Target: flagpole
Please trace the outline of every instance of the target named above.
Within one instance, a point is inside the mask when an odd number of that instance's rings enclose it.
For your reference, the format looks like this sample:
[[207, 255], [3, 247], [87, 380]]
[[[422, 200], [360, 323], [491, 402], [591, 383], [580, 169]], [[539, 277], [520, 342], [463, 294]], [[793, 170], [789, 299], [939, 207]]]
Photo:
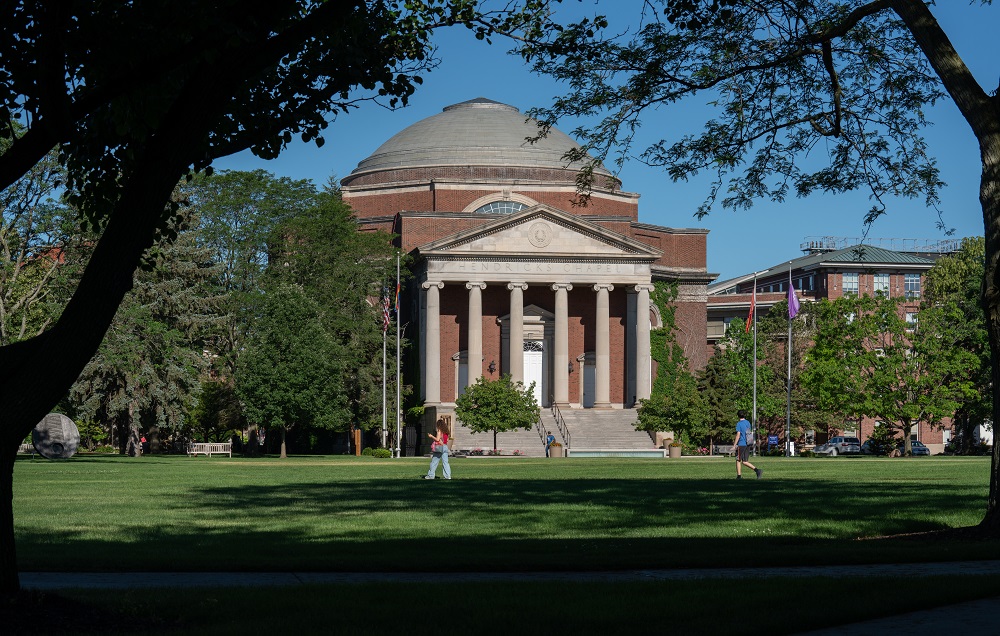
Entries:
[[[387, 337], [386, 332], [385, 317], [383, 313], [383, 341], [382, 356], [383, 360], [382, 371], [382, 420], [381, 431], [382, 447], [386, 447], [387, 413], [386, 360], [386, 341]], [[385, 305], [389, 300], [383, 299], [383, 312], [387, 311]]]
[[787, 366], [786, 436], [786, 457], [793, 455], [792, 441], [790, 435], [791, 413], [791, 401], [792, 379], [791, 367], [792, 361], [792, 321], [799, 311], [799, 306], [792, 281], [792, 269], [791, 262], [789, 262], [788, 316]]
[[395, 455], [396, 459], [400, 457], [400, 447], [401, 425], [402, 414], [401, 407], [401, 388], [400, 384], [401, 376], [400, 343], [400, 308], [399, 304], [400, 282], [400, 254], [397, 250], [396, 267], [396, 295], [395, 299], [396, 321], [396, 434]]
[[751, 318], [753, 322], [753, 357], [752, 361], [753, 369], [753, 395], [752, 418], [754, 434], [754, 456], [758, 455], [759, 451], [759, 431], [757, 423], [757, 322], [756, 296], [757, 286], [757, 276], [759, 272], [755, 272], [754, 277], [752, 301], [752, 314]]

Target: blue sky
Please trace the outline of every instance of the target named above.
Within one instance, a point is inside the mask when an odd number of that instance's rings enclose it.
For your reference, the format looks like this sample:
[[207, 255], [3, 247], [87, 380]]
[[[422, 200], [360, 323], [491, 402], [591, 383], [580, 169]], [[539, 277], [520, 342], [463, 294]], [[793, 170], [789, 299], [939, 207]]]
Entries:
[[[508, 55], [503, 41], [489, 46], [475, 40], [463, 27], [438, 33], [435, 38], [442, 64], [427, 76], [407, 108], [392, 112], [372, 103], [335, 119], [324, 133], [326, 143], [322, 149], [295, 140], [276, 160], [264, 161], [245, 153], [216, 162], [216, 169], [250, 170], [261, 168], [278, 175], [324, 183], [333, 175], [343, 178], [390, 136], [414, 122], [439, 113], [445, 106], [481, 96], [506, 103], [525, 111], [535, 106], [544, 106], [565, 89], [550, 79], [533, 75], [518, 57]], [[702, 221], [692, 216], [707, 192], [705, 180], [674, 184], [662, 171], [631, 161], [619, 172], [624, 190], [640, 193], [639, 216], [641, 222], [670, 226], [708, 229], [708, 269], [722, 280], [772, 266], [802, 255], [799, 246], [809, 236], [861, 237], [864, 230], [863, 216], [872, 205], [865, 194], [819, 195], [777, 203], [762, 201], [749, 211], [715, 210]], [[944, 100], [928, 112], [934, 126], [925, 133], [947, 184], [942, 196], [943, 221], [956, 238], [983, 234], [982, 214], [978, 196], [980, 172], [979, 153], [975, 138], [953, 104]], [[995, 89], [1000, 68], [999, 8], [972, 6], [962, 0], [945, 0], [933, 11], [968, 66], [987, 90]], [[896, 200], [889, 203], [889, 213], [876, 222], [868, 237], [941, 240], [948, 237], [937, 227], [938, 214], [918, 200]], [[643, 130], [649, 139], [672, 138], [688, 132], [677, 122], [690, 121], [702, 104], [692, 100], [647, 118]], [[633, 19], [621, 1], [598, 6], [615, 24]], [[567, 133], [576, 126], [567, 120], [558, 126]]]

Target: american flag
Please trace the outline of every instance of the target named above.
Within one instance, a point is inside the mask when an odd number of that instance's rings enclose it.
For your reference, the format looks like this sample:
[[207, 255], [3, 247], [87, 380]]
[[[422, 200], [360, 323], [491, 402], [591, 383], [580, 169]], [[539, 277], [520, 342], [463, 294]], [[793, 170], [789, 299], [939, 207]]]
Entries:
[[383, 332], [385, 333], [388, 329], [391, 323], [390, 300], [387, 293], [383, 298], [382, 306], [383, 320]]

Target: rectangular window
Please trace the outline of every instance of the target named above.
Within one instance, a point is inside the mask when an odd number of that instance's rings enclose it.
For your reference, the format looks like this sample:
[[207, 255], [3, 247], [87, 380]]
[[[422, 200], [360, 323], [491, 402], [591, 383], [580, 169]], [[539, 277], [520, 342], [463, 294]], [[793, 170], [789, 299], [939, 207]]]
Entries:
[[843, 273], [843, 295], [858, 295], [859, 289], [859, 277], [858, 273], [855, 272], [851, 273]]
[[881, 294], [887, 297], [890, 295], [890, 277], [888, 273], [879, 273], [874, 275], [873, 286], [873, 290], [874, 294]]
[[907, 326], [907, 330], [912, 332], [916, 329], [918, 320], [917, 313], [913, 312], [906, 312], [905, 317], [906, 322]]
[[919, 299], [921, 295], [921, 285], [920, 274], [908, 274], [910, 273], [904, 275], [904, 294], [906, 299]]

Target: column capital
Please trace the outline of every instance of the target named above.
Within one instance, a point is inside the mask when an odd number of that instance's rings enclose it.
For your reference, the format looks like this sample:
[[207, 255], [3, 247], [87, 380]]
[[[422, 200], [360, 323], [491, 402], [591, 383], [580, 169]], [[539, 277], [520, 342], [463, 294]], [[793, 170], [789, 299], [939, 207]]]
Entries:
[[444, 283], [440, 281], [426, 281], [421, 284], [421, 288], [426, 290], [434, 287], [438, 289], [442, 289], [444, 287]]
[[651, 284], [639, 284], [634, 286], [634, 291], [637, 292], [643, 292], [641, 291], [651, 292], [655, 290], [655, 285]]
[[487, 286], [485, 282], [467, 282], [465, 285], [467, 289], [471, 290], [477, 287], [481, 290], [484, 290]]
[[593, 287], [593, 291], [597, 292], [601, 291], [605, 291], [610, 292], [614, 290], [614, 284], [594, 284]]
[[573, 285], [570, 283], [553, 283], [551, 286], [552, 291], [557, 291], [561, 290], [570, 291], [573, 289]]
[[525, 291], [528, 287], [527, 283], [521, 282], [511, 282], [507, 284], [508, 290], [521, 289], [519, 290]]

